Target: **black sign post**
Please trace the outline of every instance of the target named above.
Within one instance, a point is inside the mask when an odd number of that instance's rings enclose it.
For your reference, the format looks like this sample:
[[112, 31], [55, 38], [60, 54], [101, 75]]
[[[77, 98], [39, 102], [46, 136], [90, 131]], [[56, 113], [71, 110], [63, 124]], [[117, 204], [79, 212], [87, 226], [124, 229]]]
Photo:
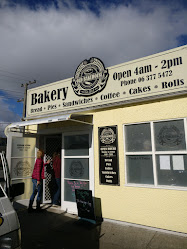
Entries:
[[119, 185], [119, 175], [118, 154], [118, 141], [117, 130], [117, 126], [110, 126], [105, 127], [99, 127], [99, 158], [100, 178], [100, 184], [113, 185]]
[[92, 192], [91, 190], [75, 189], [75, 193], [77, 206], [78, 212], [78, 216], [83, 219], [90, 221], [90, 220], [94, 222], [91, 223], [95, 223], [95, 217], [93, 201], [92, 196]]

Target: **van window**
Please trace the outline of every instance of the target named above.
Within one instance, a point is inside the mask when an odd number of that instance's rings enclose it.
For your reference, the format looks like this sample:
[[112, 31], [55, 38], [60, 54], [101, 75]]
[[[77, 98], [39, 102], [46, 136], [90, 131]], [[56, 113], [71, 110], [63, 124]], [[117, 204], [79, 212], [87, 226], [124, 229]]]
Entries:
[[3, 166], [2, 161], [0, 156], [0, 182], [4, 182], [5, 181], [4, 176]]
[[5, 196], [0, 186], [0, 198]]

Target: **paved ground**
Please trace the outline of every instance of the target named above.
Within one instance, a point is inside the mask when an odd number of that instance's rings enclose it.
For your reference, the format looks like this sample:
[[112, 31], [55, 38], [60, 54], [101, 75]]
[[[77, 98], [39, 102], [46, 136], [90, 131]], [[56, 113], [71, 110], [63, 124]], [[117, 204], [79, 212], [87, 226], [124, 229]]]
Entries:
[[27, 213], [26, 207], [19, 204], [20, 205], [15, 205], [21, 225], [22, 235], [22, 249], [96, 249], [187, 249], [187, 237], [141, 228], [128, 225], [123, 225], [107, 221], [102, 222], [95, 225], [84, 221], [80, 221], [77, 216], [68, 214], [54, 208], [43, 207], [47, 209], [41, 213]]

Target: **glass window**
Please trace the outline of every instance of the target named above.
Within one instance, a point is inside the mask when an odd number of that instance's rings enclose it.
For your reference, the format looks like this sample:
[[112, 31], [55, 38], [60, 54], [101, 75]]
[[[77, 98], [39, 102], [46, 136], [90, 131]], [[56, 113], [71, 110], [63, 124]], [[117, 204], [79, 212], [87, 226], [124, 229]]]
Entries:
[[75, 189], [85, 189], [89, 190], [89, 138], [89, 134], [78, 134], [80, 135], [74, 134], [76, 135], [68, 135], [64, 136], [64, 153], [65, 157], [63, 158], [64, 172], [64, 201], [73, 202], [75, 202]]
[[127, 167], [128, 183], [150, 184], [154, 184], [153, 173], [153, 167], [152, 160], [152, 156], [142, 155], [137, 155], [135, 156], [127, 156]]
[[166, 186], [187, 187], [187, 153], [185, 136], [185, 129], [186, 119], [179, 119], [177, 120], [171, 120], [156, 122], [151, 122], [146, 124], [142, 124], [130, 125], [125, 126], [125, 136], [126, 152], [125, 150], [126, 158], [126, 163], [127, 183], [144, 184], [154, 184], [154, 186], [158, 186], [162, 185]]
[[187, 155], [158, 155], [156, 156], [157, 166], [157, 170], [158, 184], [160, 185], [179, 186], [187, 186]]
[[184, 121], [182, 120], [176, 120], [172, 121], [166, 121], [162, 122], [154, 123], [155, 136], [156, 150], [159, 151], [168, 151], [185, 150], [186, 148], [185, 140], [184, 127]]
[[65, 156], [80, 156], [89, 155], [89, 135], [87, 134], [83, 135], [77, 135], [65, 136], [64, 139], [65, 152]]
[[66, 158], [64, 162], [65, 169], [64, 172], [64, 176], [65, 178], [78, 179], [89, 179], [89, 159], [87, 158], [72, 158], [74, 159], [68, 158], [68, 159]]
[[126, 147], [128, 152], [139, 151], [151, 151], [152, 147], [151, 146], [151, 137], [150, 124], [148, 123], [144, 124], [140, 124], [130, 125], [125, 126], [126, 142]]

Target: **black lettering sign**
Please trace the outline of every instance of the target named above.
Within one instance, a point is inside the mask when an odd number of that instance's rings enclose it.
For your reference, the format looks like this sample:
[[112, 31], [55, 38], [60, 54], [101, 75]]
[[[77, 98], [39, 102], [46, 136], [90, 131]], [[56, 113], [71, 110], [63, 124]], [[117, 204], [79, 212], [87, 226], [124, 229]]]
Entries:
[[105, 127], [99, 127], [99, 158], [100, 178], [100, 184], [115, 185], [119, 185], [119, 177], [118, 156], [118, 147], [117, 126], [113, 126], [107, 127], [109, 126]]
[[79, 217], [88, 219], [95, 220], [94, 207], [93, 203], [92, 192], [91, 190], [75, 189], [76, 203], [77, 203], [78, 215]]

